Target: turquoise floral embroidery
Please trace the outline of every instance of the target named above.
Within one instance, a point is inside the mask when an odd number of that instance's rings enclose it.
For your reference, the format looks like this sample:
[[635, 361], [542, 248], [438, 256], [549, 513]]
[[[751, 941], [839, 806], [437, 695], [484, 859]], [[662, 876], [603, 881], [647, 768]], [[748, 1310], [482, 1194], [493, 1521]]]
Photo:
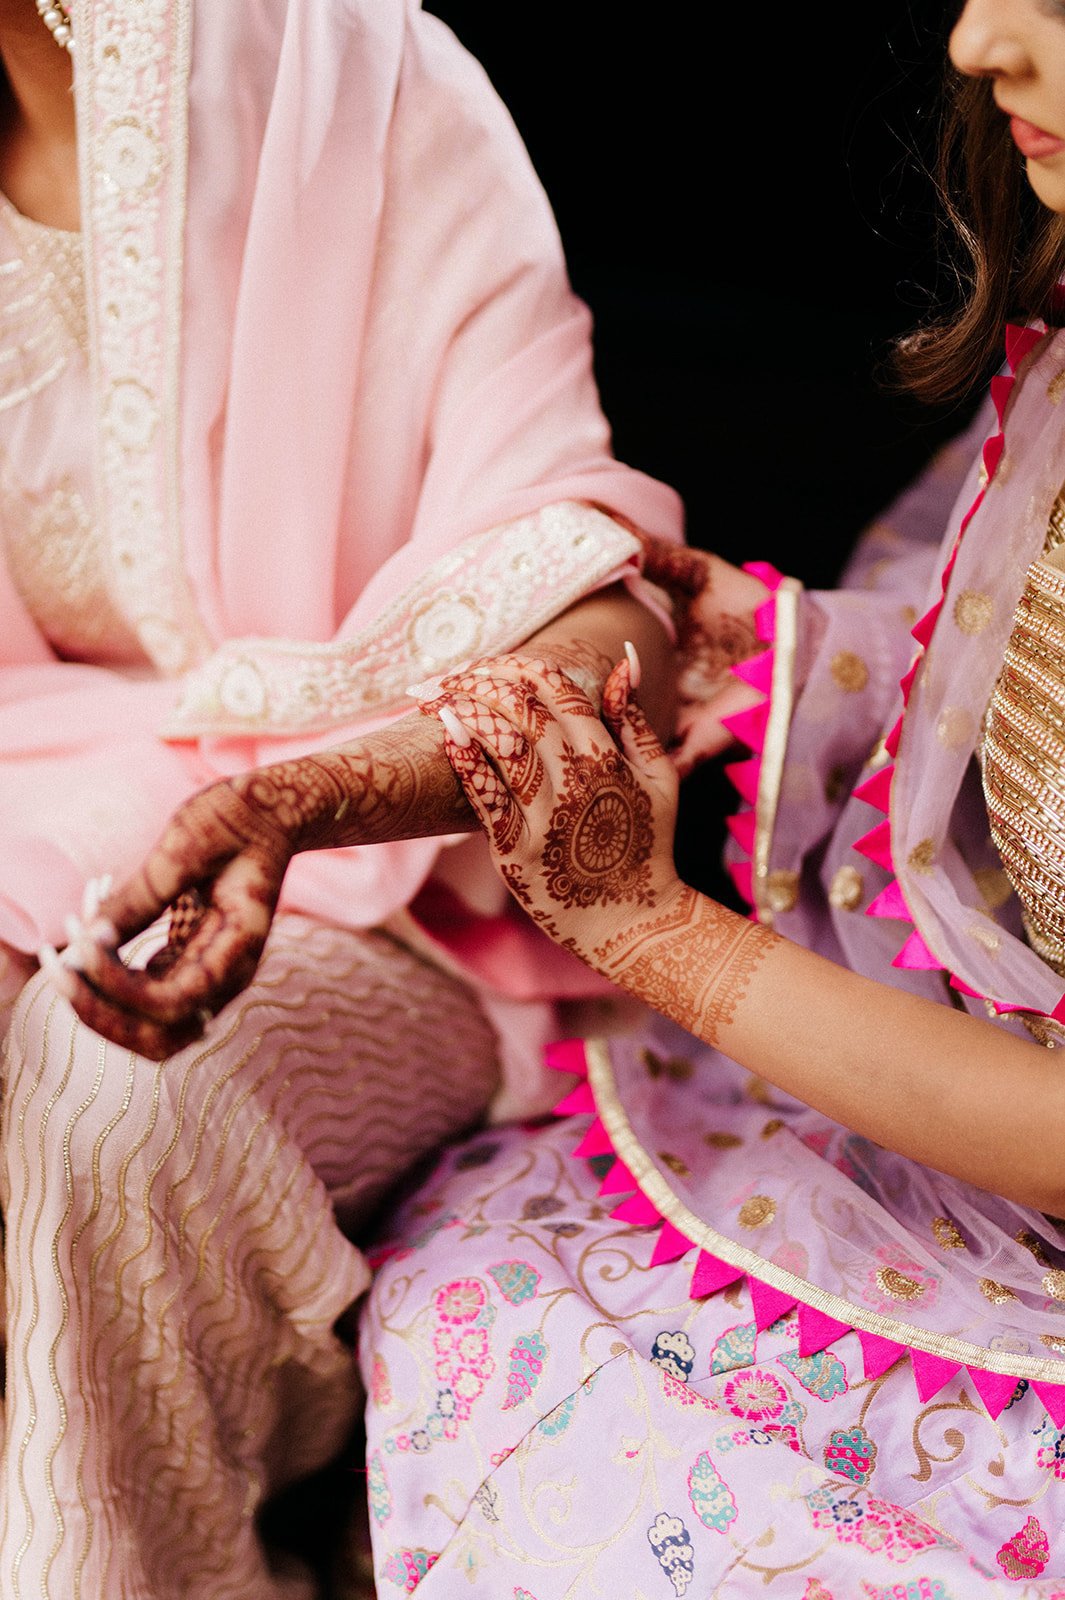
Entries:
[[390, 1555], [384, 1565], [381, 1576], [394, 1584], [405, 1593], [412, 1593], [438, 1559], [440, 1552], [433, 1552], [420, 1548], [401, 1550]]
[[715, 1342], [711, 1354], [710, 1373], [716, 1375], [742, 1368], [753, 1363], [756, 1345], [756, 1324], [752, 1321], [729, 1329]]
[[378, 1526], [383, 1526], [392, 1514], [393, 1504], [386, 1471], [380, 1451], [375, 1450], [368, 1460], [367, 1465], [368, 1490], [370, 1510]]
[[875, 1444], [864, 1429], [857, 1425], [849, 1430], [834, 1431], [825, 1450], [825, 1464], [829, 1469], [846, 1477], [858, 1486], [863, 1487], [869, 1482], [874, 1469], [877, 1451]]
[[511, 1351], [510, 1368], [507, 1379], [507, 1393], [501, 1408], [507, 1410], [523, 1403], [532, 1393], [538, 1383], [548, 1351], [548, 1347], [538, 1332], [518, 1336]]
[[834, 1395], [846, 1393], [848, 1388], [845, 1366], [832, 1351], [826, 1350], [809, 1357], [800, 1357], [797, 1350], [782, 1354], [777, 1358], [794, 1376], [804, 1389], [824, 1401], [830, 1400]]
[[706, 1452], [701, 1452], [689, 1472], [688, 1483], [689, 1498], [696, 1514], [703, 1525], [723, 1534], [729, 1525], [739, 1514], [734, 1497]]
[[517, 1260], [498, 1262], [488, 1268], [489, 1276], [494, 1280], [503, 1296], [511, 1305], [517, 1306], [535, 1297], [541, 1277], [540, 1273], [529, 1263]]
[[939, 1546], [958, 1549], [954, 1541], [939, 1534], [910, 1511], [878, 1498], [851, 1492], [840, 1485], [826, 1483], [804, 1497], [814, 1528], [832, 1530], [840, 1543], [856, 1544], [870, 1553], [897, 1562], [905, 1562], [921, 1551]]

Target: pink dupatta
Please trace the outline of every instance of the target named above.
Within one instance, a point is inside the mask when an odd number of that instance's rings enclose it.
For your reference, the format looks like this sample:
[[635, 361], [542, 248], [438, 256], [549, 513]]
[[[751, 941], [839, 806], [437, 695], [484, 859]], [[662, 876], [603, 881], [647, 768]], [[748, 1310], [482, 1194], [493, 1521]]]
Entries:
[[[406, 709], [405, 686], [479, 653], [510, 647], [582, 594], [637, 568], [637, 541], [594, 503], [661, 535], [679, 536], [679, 504], [671, 490], [615, 462], [592, 378], [588, 311], [570, 292], [553, 217], [512, 125], [480, 70], [441, 23], [401, 0], [266, 0], [252, 8], [168, 0], [75, 0], [76, 74], [96, 452], [96, 514], [106, 537], [112, 590], [154, 669], [141, 677], [56, 660], [0, 573], [0, 940], [26, 950], [55, 937], [90, 874], [132, 868], [178, 802], [214, 775], [350, 736]], [[376, 924], [407, 903], [431, 870], [440, 845], [432, 839], [300, 858], [285, 885], [288, 905], [353, 926]]]

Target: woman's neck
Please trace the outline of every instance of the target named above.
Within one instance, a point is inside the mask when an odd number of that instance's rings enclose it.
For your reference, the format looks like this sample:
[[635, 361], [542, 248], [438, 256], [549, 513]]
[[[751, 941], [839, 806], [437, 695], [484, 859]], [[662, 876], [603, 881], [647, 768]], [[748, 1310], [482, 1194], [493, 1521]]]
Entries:
[[0, 110], [0, 189], [21, 212], [35, 220], [57, 227], [77, 229], [80, 225], [75, 118], [70, 55], [58, 46], [38, 14], [33, 0], [0, 0], [0, 60], [4, 70], [3, 104]]

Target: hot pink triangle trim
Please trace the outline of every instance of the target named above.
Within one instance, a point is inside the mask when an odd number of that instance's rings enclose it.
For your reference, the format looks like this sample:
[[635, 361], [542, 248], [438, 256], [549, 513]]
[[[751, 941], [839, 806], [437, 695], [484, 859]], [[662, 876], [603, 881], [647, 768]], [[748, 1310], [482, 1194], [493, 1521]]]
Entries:
[[932, 1398], [962, 1369], [961, 1363], [953, 1362], [924, 1351], [911, 1349], [910, 1356], [916, 1388], [921, 1402], [926, 1402]]
[[588, 1066], [584, 1038], [570, 1038], [553, 1041], [547, 1044], [544, 1053], [545, 1064], [550, 1069], [568, 1073], [574, 1073], [583, 1078], [588, 1078]]
[[738, 739], [760, 754], [763, 750], [769, 717], [769, 702], [762, 702], [757, 705], [726, 717], [721, 718], [721, 723]]
[[1012, 372], [1016, 372], [1018, 367], [1043, 336], [1043, 332], [1035, 328], [1010, 324], [1005, 329], [1005, 340], [1007, 360]]
[[659, 1223], [663, 1220], [660, 1213], [642, 1192], [638, 1191], [631, 1198], [621, 1203], [610, 1212], [611, 1218], [636, 1226], [653, 1225]]
[[865, 835], [856, 841], [853, 847], [856, 852], [868, 858], [876, 864], [890, 871], [893, 865], [891, 854], [890, 833], [890, 820], [885, 820], [877, 825]]
[[582, 1081], [574, 1090], [555, 1106], [554, 1114], [560, 1116], [595, 1112], [595, 1103], [591, 1088], [587, 1081]]
[[933, 634], [943, 603], [941, 598], [921, 617], [911, 630], [911, 635], [921, 646], [926, 648]]
[[1014, 385], [1015, 380], [1011, 375], [998, 374], [990, 380], [990, 394], [994, 405], [999, 426], [1002, 426], [1007, 401]]
[[891, 784], [894, 773], [894, 764], [881, 768], [854, 790], [854, 797], [872, 806], [886, 814], [889, 809]]
[[922, 656], [918, 654], [900, 681], [900, 685], [904, 706], [908, 705], [913, 685]]
[[755, 610], [754, 615], [755, 634], [757, 638], [767, 643], [773, 641], [775, 637], [775, 616], [776, 600], [772, 597], [761, 603]]
[[1018, 1380], [1012, 1376], [998, 1374], [976, 1367], [969, 1366], [967, 1370], [975, 1388], [991, 1419], [996, 1421], [1018, 1388]]
[[667, 1220], [663, 1222], [651, 1259], [651, 1266], [667, 1264], [680, 1259], [693, 1247], [693, 1243]]
[[741, 850], [749, 857], [753, 851], [756, 832], [756, 814], [752, 809], [726, 818], [726, 825], [731, 835]]
[[858, 1336], [862, 1348], [864, 1374], [867, 1379], [874, 1380], [892, 1367], [908, 1351], [905, 1345], [858, 1329]]
[[744, 1273], [702, 1250], [697, 1258], [690, 1285], [690, 1298], [701, 1299], [713, 1294], [744, 1277]]
[[757, 1331], [763, 1331], [797, 1305], [795, 1298], [762, 1282], [753, 1276], [748, 1275], [748, 1283]]
[[866, 909], [865, 914], [872, 917], [903, 920], [912, 920], [900, 885], [897, 879], [893, 879], [875, 898]]
[[613, 1155], [613, 1145], [601, 1120], [597, 1116], [574, 1150], [573, 1154], [586, 1159], [604, 1155]]
[[758, 782], [762, 762], [756, 757], [751, 759], [725, 765], [724, 772], [743, 799], [753, 806], [757, 802]]
[[756, 577], [772, 591], [776, 591], [783, 581], [783, 574], [770, 563], [763, 561], [744, 562], [742, 570]]
[[830, 1317], [812, 1307], [799, 1302], [798, 1317], [800, 1331], [799, 1344], [799, 1357], [813, 1356], [823, 1350], [835, 1339], [851, 1332], [851, 1324]]
[[892, 966], [904, 970], [943, 970], [942, 965], [931, 951], [916, 928], [892, 961]]
[[897, 758], [901, 735], [903, 720], [901, 715], [885, 737], [884, 742], [885, 749], [892, 758]]
[[759, 692], [767, 695], [771, 692], [774, 657], [774, 651], [770, 649], [738, 663], [731, 668], [731, 674]]
[[634, 1191], [638, 1187], [635, 1178], [622, 1160], [618, 1157], [602, 1181], [598, 1191], [599, 1198]]

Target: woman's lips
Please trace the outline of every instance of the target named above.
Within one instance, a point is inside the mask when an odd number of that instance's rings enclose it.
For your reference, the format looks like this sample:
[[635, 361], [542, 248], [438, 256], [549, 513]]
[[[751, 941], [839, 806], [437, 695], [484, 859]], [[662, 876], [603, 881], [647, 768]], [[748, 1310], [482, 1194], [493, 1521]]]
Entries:
[[1039, 160], [1048, 158], [1065, 152], [1065, 140], [1057, 138], [1034, 125], [1016, 116], [1011, 116], [1009, 125], [1012, 137], [1022, 155], [1029, 159]]

